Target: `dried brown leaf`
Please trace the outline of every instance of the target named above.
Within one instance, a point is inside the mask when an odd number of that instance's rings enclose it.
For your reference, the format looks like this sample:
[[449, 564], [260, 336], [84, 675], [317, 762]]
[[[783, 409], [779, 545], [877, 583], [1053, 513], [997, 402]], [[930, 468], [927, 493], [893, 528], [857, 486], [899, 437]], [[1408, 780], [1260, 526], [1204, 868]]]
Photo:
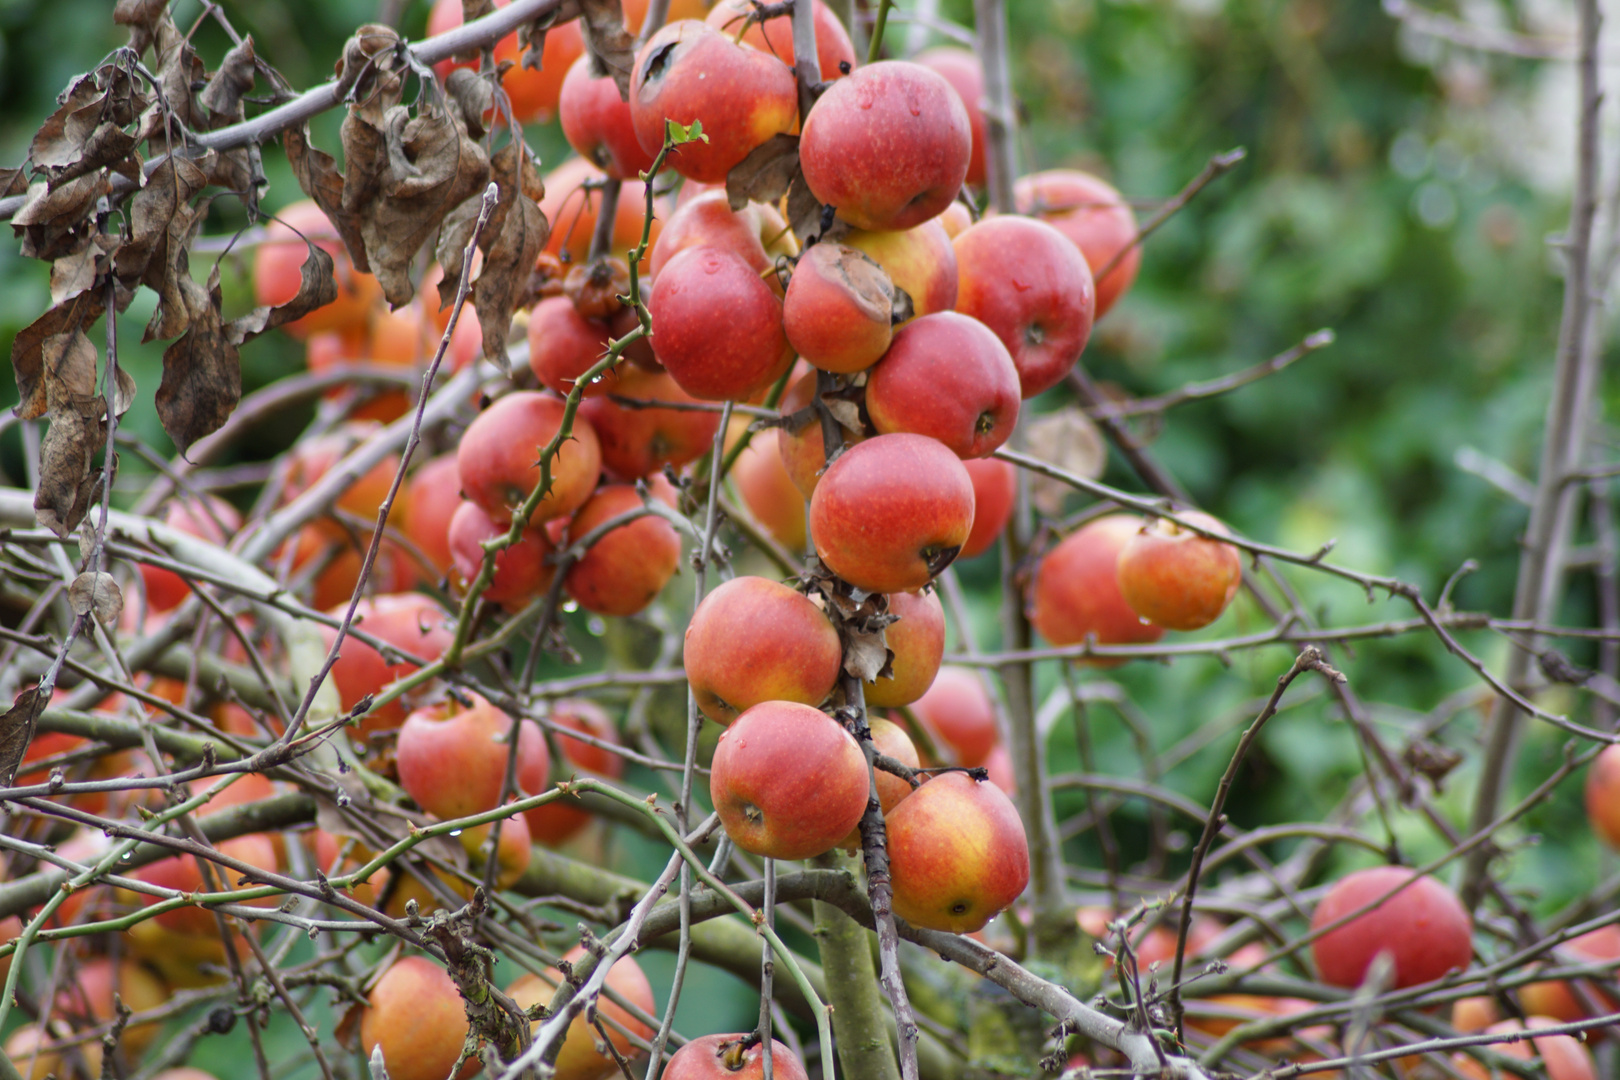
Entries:
[[[63, 538], [70, 537], [97, 499], [103, 477], [103, 455], [105, 448], [106, 426], [99, 409], [53, 408], [48, 429], [41, 443], [39, 483], [34, 502], [37, 522]], [[116, 455], [113, 472], [116, 476]]]
[[[479, 241], [485, 257], [474, 288], [474, 302], [483, 336], [483, 354], [504, 369], [508, 369], [506, 346], [514, 311], [527, 294], [530, 273], [549, 235], [549, 225], [537, 202], [545, 191], [533, 159], [521, 142], [512, 142], [496, 153], [491, 165], [491, 175], [499, 190], [498, 203]], [[482, 200], [468, 199], [474, 205]]]
[[20, 167], [6, 167], [0, 169], [0, 197], [8, 197], [24, 193], [27, 188], [27, 169]]
[[126, 72], [114, 65], [106, 65], [76, 80], [60, 100], [60, 106], [40, 127], [31, 143], [29, 157], [34, 166], [45, 171], [54, 186], [119, 161], [132, 153], [137, 145], [136, 136], [123, 130], [138, 109], [135, 94]]
[[[799, 138], [795, 135], [778, 133], [752, 151], [727, 174], [726, 187], [730, 208], [735, 212], [742, 209], [751, 201], [773, 204], [789, 193], [796, 178], [803, 187], [802, 171], [799, 160]], [[819, 204], [816, 209], [819, 222]]]
[[580, 27], [587, 52], [590, 57], [591, 74], [595, 77], [611, 77], [619, 89], [621, 100], [629, 102], [629, 87], [634, 61], [634, 41], [624, 24], [624, 17], [620, 0], [580, 0]]
[[[1092, 479], [1100, 478], [1106, 466], [1107, 454], [1103, 439], [1092, 421], [1076, 406], [1068, 406], [1035, 418], [1027, 424], [1026, 433], [1029, 454], [1069, 472]], [[1033, 474], [1030, 478], [1031, 503], [1046, 516], [1060, 516], [1070, 488], [1061, 481]]]
[[410, 69], [401, 53], [401, 40], [394, 28], [381, 24], [368, 24], [360, 27], [346, 42], [339, 70], [339, 82], [352, 82], [349, 94], [351, 113], [375, 127], [382, 127], [387, 113], [402, 100], [405, 79]]
[[880, 630], [875, 632], [853, 631], [842, 635], [844, 649], [843, 668], [845, 672], [869, 683], [881, 677], [892, 676], [893, 651], [886, 646], [884, 633]]
[[[546, 32], [558, 22], [559, 5], [529, 23], [519, 27], [519, 42], [524, 51], [520, 60], [522, 68], [538, 71], [543, 69], [543, 52]], [[463, 0], [464, 6], [470, 0]]]
[[442, 224], [434, 256], [443, 270], [443, 276], [438, 285], [440, 310], [453, 303], [459, 289], [466, 250], [471, 243], [481, 205], [481, 199], [473, 198], [465, 201], [448, 215]]
[[217, 263], [204, 290], [197, 289], [201, 302], [191, 310], [188, 330], [163, 352], [163, 376], [156, 394], [156, 407], [166, 432], [183, 454], [192, 443], [218, 429], [234, 410], [241, 397], [240, 363], [236, 345], [227, 337], [221, 317], [221, 298]]
[[227, 52], [218, 70], [210, 77], [198, 100], [210, 111], [212, 127], [218, 127], [243, 118], [244, 113], [242, 99], [254, 87], [256, 71], [256, 56], [252, 37], [249, 35]]
[[12, 228], [22, 234], [21, 253], [26, 257], [50, 260], [81, 250], [94, 230], [93, 215], [97, 202], [108, 190], [108, 181], [104, 173], [96, 172], [70, 180], [53, 188], [43, 181], [29, 185], [26, 202], [12, 218]]
[[338, 169], [334, 158], [310, 143], [307, 125], [287, 130], [282, 137], [286, 155], [303, 192], [317, 203], [337, 230], [355, 267], [362, 272], [370, 272], [361, 231], [359, 214], [346, 211], [343, 204], [344, 174]]
[[831, 394], [822, 395], [822, 401], [842, 427], [853, 434], [864, 434], [864, 426], [860, 417], [859, 407], [853, 402]]
[[445, 82], [446, 92], [455, 108], [459, 110], [461, 120], [472, 138], [481, 139], [485, 133], [483, 116], [494, 108], [494, 92], [490, 81], [480, 76], [473, 69], [462, 67], [452, 71]]
[[130, 27], [129, 47], [138, 55], [142, 54], [155, 38], [160, 21], [167, 17], [168, 0], [117, 0], [113, 17], [116, 24]]
[[176, 27], [169, 12], [165, 9], [156, 21], [153, 43], [154, 55], [153, 62], [160, 92], [142, 115], [138, 139], [150, 141], [150, 148], [154, 153], [171, 149], [183, 149], [183, 131], [204, 129], [208, 126], [206, 112], [197, 101], [197, 89], [207, 84], [207, 74], [205, 66], [192, 47], [187, 36]]
[[65, 303], [54, 306], [38, 319], [16, 335], [11, 345], [11, 358], [20, 399], [13, 411], [20, 419], [36, 419], [53, 406], [48, 390], [51, 381], [47, 376], [46, 343], [92, 324], [102, 311], [101, 294], [97, 291], [78, 296]]
[[260, 307], [226, 324], [225, 335], [232, 344], [239, 345], [266, 331], [296, 320], [312, 311], [335, 301], [338, 293], [334, 272], [334, 260], [330, 253], [306, 240], [308, 254], [301, 268], [300, 286], [294, 297], [285, 304], [273, 307]]
[[0, 718], [0, 787], [13, 787], [17, 773], [33, 737], [39, 715], [43, 710], [46, 699], [37, 685], [16, 694], [13, 704]]
[[129, 204], [130, 238], [116, 253], [112, 269], [128, 288], [143, 283], [159, 295], [159, 303], [142, 340], [176, 337], [187, 329], [190, 310], [196, 306], [195, 285], [189, 277], [189, 246], [207, 208], [207, 200], [194, 205], [190, 200], [207, 185], [207, 177], [195, 163], [172, 157], [153, 173], [146, 186], [132, 197]]
[[115, 625], [124, 607], [122, 593], [114, 578], [109, 573], [86, 571], [75, 578], [68, 590], [69, 604], [74, 613], [81, 616], [90, 615], [103, 626]]

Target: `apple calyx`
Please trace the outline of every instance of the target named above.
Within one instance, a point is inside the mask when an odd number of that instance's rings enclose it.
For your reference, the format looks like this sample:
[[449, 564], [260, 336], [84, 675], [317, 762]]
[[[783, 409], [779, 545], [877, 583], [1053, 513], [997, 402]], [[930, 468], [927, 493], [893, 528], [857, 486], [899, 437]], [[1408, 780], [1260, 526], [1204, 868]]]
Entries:
[[954, 561], [961, 549], [961, 545], [945, 547], [926, 547], [920, 550], [919, 555], [930, 572], [930, 577], [936, 577]]

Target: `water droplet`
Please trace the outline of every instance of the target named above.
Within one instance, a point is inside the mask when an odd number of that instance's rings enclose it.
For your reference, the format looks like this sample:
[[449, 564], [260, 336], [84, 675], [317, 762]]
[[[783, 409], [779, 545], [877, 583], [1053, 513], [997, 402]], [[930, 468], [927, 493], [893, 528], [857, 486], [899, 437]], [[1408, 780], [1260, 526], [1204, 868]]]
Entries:
[[457, 829], [458, 830], [453, 830], [448, 834], [452, 837], [458, 837], [462, 835], [463, 830]]

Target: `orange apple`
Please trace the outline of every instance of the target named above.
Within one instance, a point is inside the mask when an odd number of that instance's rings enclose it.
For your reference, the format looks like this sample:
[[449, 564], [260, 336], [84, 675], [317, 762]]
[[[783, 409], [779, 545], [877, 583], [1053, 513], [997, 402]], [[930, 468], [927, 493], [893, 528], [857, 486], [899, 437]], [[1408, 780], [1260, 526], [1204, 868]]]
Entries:
[[[1242, 560], [1237, 548], [1186, 529], [1167, 519], [1159, 518], [1146, 523], [1121, 549], [1115, 570], [1120, 594], [1143, 620], [1167, 629], [1190, 631], [1205, 627], [1217, 619], [1235, 596], [1242, 579]], [[1226, 527], [1209, 515], [1196, 511], [1183, 511], [1179, 516], [1226, 536]]]
[[766, 701], [784, 701], [817, 707], [832, 691], [841, 671], [842, 649], [836, 629], [818, 606], [793, 588], [765, 578], [739, 575], [710, 592], [696, 608], [685, 633], [684, 666], [696, 703], [706, 716], [725, 726], [745, 710]]
[[894, 893], [893, 912], [916, 926], [956, 933], [977, 932], [1021, 895], [1030, 878], [1029, 852], [1022, 823], [1010, 799], [993, 783], [976, 781], [963, 773], [947, 773], [932, 778], [908, 796], [887, 817], [886, 823]]

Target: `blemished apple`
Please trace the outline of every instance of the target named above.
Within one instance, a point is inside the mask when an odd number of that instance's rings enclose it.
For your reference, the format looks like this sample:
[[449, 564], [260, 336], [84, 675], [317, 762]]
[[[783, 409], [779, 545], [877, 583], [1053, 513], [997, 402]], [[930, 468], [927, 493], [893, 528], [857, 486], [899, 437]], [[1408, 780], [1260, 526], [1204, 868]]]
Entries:
[[[513, 719], [482, 696], [472, 695], [470, 708], [451, 699], [413, 711], [401, 727], [395, 756], [401, 786], [423, 809], [443, 819], [462, 818], [498, 807], [512, 749]], [[538, 794], [547, 789], [550, 759], [544, 739], [534, 721], [524, 719], [517, 733], [515, 787], [508, 794], [513, 797]]]
[[853, 230], [844, 235], [841, 242], [868, 255], [887, 273], [896, 289], [903, 290], [911, 299], [914, 318], [938, 312], [953, 310], [957, 301], [959, 284], [958, 272], [952, 240], [940, 218], [903, 231], [872, 231]]
[[1330, 985], [1351, 988], [1359, 986], [1378, 952], [1387, 952], [1393, 960], [1393, 988], [1401, 989], [1437, 980], [1451, 970], [1467, 968], [1472, 955], [1471, 918], [1454, 893], [1441, 882], [1403, 867], [1381, 866], [1354, 872], [1336, 882], [1316, 908], [1311, 923], [1313, 932], [1371, 905], [1377, 905], [1316, 939], [1311, 948], [1321, 979]]
[[[548, 394], [532, 391], [518, 391], [501, 398], [484, 410], [468, 427], [457, 449], [457, 459], [463, 494], [496, 521], [510, 521], [513, 512], [541, 482], [540, 454], [562, 428], [564, 402]], [[530, 520], [534, 524], [572, 513], [587, 500], [597, 484], [601, 468], [600, 446], [589, 421], [576, 413], [572, 426], [572, 437], [562, 442], [550, 468], [550, 490], [538, 503]]]
[[712, 802], [728, 835], [739, 849], [764, 857], [790, 860], [809, 858], [826, 852], [846, 838], [865, 813], [870, 788], [866, 760], [854, 738], [836, 721], [812, 706], [773, 699], [746, 709], [722, 732], [711, 763], [710, 790]]
[[[1242, 560], [1237, 547], [1196, 533], [1162, 517], [1146, 523], [1121, 549], [1115, 571], [1121, 596], [1142, 619], [1167, 629], [1183, 631], [1198, 630], [1215, 621], [1234, 598], [1242, 582]], [[1224, 526], [1210, 515], [1195, 511], [1182, 511], [1179, 516], [1220, 535], [1228, 534]]]
[[922, 435], [903, 433], [877, 436], [850, 447], [825, 471], [811, 499], [810, 528], [817, 555], [828, 568], [852, 585], [874, 592], [914, 591], [926, 585], [955, 558], [971, 529], [974, 513], [972, 483], [958, 456], [942, 443]]
[[960, 276], [956, 309], [988, 326], [1006, 347], [1019, 376], [1024, 400], [1055, 386], [1074, 366], [1089, 339], [1094, 316], [1095, 292], [1090, 269], [1074, 244], [1048, 223], [1012, 214], [985, 218], [959, 234], [953, 241]]
[[1016, 466], [1005, 460], [987, 457], [963, 461], [975, 489], [975, 516], [972, 530], [958, 558], [973, 558], [987, 551], [997, 542], [1011, 517], [1014, 507], [1017, 488]]
[[617, 85], [610, 76], [594, 77], [591, 72], [591, 57], [582, 54], [570, 67], [561, 85], [557, 114], [565, 138], [577, 153], [594, 164], [610, 177], [621, 181], [637, 179], [642, 172], [650, 170], [654, 157], [642, 148], [636, 136], [629, 104], [620, 97]]
[[[495, 555], [493, 576], [482, 596], [513, 611], [546, 592], [555, 577], [555, 568], [549, 560], [554, 549], [543, 528], [530, 524], [516, 543], [501, 550]], [[485, 555], [483, 543], [507, 535], [511, 524], [497, 522], [475, 503], [463, 501], [449, 520], [448, 539], [454, 568], [462, 589], [469, 587], [479, 573]]]
[[981, 62], [971, 50], [954, 46], [939, 46], [925, 50], [914, 57], [913, 61], [940, 74], [959, 95], [969, 118], [972, 140], [972, 146], [965, 183], [975, 187], [983, 185], [985, 178], [985, 148], [987, 144], [986, 124], [981, 103], [984, 97], [984, 75]]
[[402, 530], [430, 564], [432, 570], [441, 575], [447, 573], [453, 562], [449, 543], [448, 524], [461, 502], [459, 471], [454, 453], [446, 453], [425, 463], [413, 473], [407, 483], [408, 491], [407, 510]]
[[935, 438], [963, 459], [989, 456], [1010, 437], [1018, 419], [1020, 403], [1019, 373], [1005, 346], [990, 329], [976, 319], [956, 312], [942, 312], [914, 319], [895, 333], [890, 349], [869, 373], [865, 402], [874, 427], [882, 434], [908, 432]]
[[1620, 745], [1604, 747], [1589, 767], [1584, 792], [1585, 805], [1589, 823], [1600, 838], [1612, 848], [1620, 850]]
[[[1093, 520], [1061, 541], [1040, 562], [1031, 591], [1029, 615], [1035, 627], [1053, 646], [1077, 645], [1090, 637], [1099, 645], [1151, 643], [1158, 640], [1165, 630], [1143, 621], [1126, 602], [1117, 585], [1116, 568], [1120, 550], [1139, 529], [1143, 521], [1134, 515], [1116, 514]], [[1100, 666], [1121, 661], [1092, 661]]]
[[[435, 600], [420, 594], [409, 593], [363, 598], [356, 609], [354, 625], [406, 654], [430, 662], [440, 657], [455, 637], [448, 616]], [[392, 664], [368, 644], [348, 635], [331, 673], [343, 709], [350, 710], [365, 696], [376, 694], [393, 682], [418, 669], [410, 660]], [[399, 727], [412, 707], [404, 695], [376, 708], [361, 719], [359, 730], [350, 734], [361, 744], [373, 733]], [[328, 648], [335, 639], [336, 631], [323, 625], [319, 629]], [[340, 618], [346, 614], [346, 606], [329, 612]]]
[[[614, 1056], [597, 1049], [598, 1041], [596, 1030], [582, 1010], [570, 1023], [555, 1062], [554, 1080], [602, 1080], [619, 1072]], [[646, 1013], [656, 1015], [656, 1007], [650, 983], [640, 966], [631, 956], [619, 959], [607, 973], [605, 985]], [[507, 988], [507, 992], [521, 1008], [550, 1004], [563, 980], [557, 968], [547, 968], [543, 976], [524, 973]], [[639, 1039], [651, 1039], [654, 1030], [605, 995], [598, 998], [594, 1008], [601, 1017], [609, 1018]], [[604, 1023], [609, 1039], [619, 1054], [632, 1059], [641, 1053], [623, 1032]], [[572, 965], [578, 964], [586, 955], [582, 947], [575, 946], [562, 959]], [[531, 1027], [538, 1029], [540, 1021], [535, 1021]]]
[[[603, 466], [612, 477], [629, 482], [661, 471], [666, 464], [677, 469], [699, 458], [712, 446], [720, 421], [719, 412], [624, 406], [606, 397], [588, 399], [580, 405], [579, 415], [587, 420], [597, 432]], [[616, 395], [640, 401], [662, 401], [677, 404], [695, 404], [697, 399], [683, 390], [667, 373], [628, 369], [621, 376]]]
[[[776, 209], [771, 206], [752, 202], [733, 212], [723, 187], [703, 192], [681, 204], [669, 218], [651, 251], [650, 260], [651, 273], [655, 279], [675, 256], [690, 248], [708, 246], [727, 250], [743, 259], [756, 274], [763, 276], [779, 256], [797, 254], [797, 242]], [[768, 284], [777, 289], [775, 275], [769, 275]]]
[[1095, 281], [1095, 317], [1100, 319], [1133, 284], [1141, 264], [1141, 246], [1134, 244], [1138, 230], [1133, 211], [1117, 190], [1103, 180], [1079, 170], [1061, 169], [1027, 175], [1014, 184], [1016, 211], [1047, 221], [1076, 245], [1096, 278], [1122, 251], [1127, 251], [1105, 277]]
[[[609, 326], [601, 320], [583, 318], [568, 297], [546, 297], [531, 311], [527, 331], [530, 367], [543, 386], [565, 396], [571, 392], [577, 380], [606, 355], [612, 336]], [[615, 368], [599, 376], [584, 389], [583, 396], [596, 396], [617, 391], [619, 369]]]
[[999, 741], [999, 736], [994, 703], [980, 675], [972, 669], [945, 665], [940, 668], [928, 690], [911, 705], [913, 715], [924, 725], [938, 749], [947, 750], [954, 755], [953, 764], [971, 767], [983, 765]]
[[783, 302], [783, 324], [789, 342], [801, 357], [822, 370], [846, 374], [866, 370], [887, 352], [892, 338], [894, 287], [886, 272], [866, 253], [840, 243], [825, 240], [806, 251], [796, 265]]
[[[1569, 1034], [1532, 1035], [1528, 1040], [1506, 1040], [1489, 1044], [1490, 1049], [1507, 1056], [1528, 1061], [1538, 1056], [1544, 1065], [1549, 1080], [1596, 1080], [1598, 1073], [1591, 1052], [1580, 1040]], [[1557, 1025], [1560, 1021], [1546, 1016], [1529, 1015], [1523, 1023], [1511, 1018], [1494, 1023], [1485, 1029], [1485, 1035], [1505, 1035]], [[1459, 1074], [1471, 1080], [1488, 1080], [1495, 1072], [1473, 1057], [1460, 1052], [1452, 1055], [1451, 1062]]]
[[[826, 467], [824, 435], [819, 416], [812, 413], [811, 419], [800, 428], [784, 427], [779, 429], [778, 448], [782, 462], [794, 484], [806, 500], [810, 499]], [[817, 392], [817, 376], [813, 371], [790, 383], [779, 405], [782, 415], [790, 415], [811, 405]], [[846, 448], [864, 440], [864, 436], [844, 428], [841, 433]]]
[[[360, 1043], [367, 1057], [379, 1046], [391, 1080], [446, 1080], [460, 1055], [469, 1027], [464, 1004], [451, 976], [434, 962], [422, 956], [405, 956], [396, 961], [373, 987], [360, 1022]], [[456, 1077], [463, 1080], [475, 1074], [482, 1065], [475, 1056], [464, 1065]]]
[[905, 61], [882, 61], [862, 67], [834, 83], [817, 101], [805, 121], [799, 148], [805, 183], [820, 203], [834, 206], [843, 220], [865, 230], [902, 230], [916, 227], [941, 213], [960, 192], [971, 158], [972, 136], [969, 118], [958, 94], [944, 78], [928, 68]]
[[[709, 12], [706, 19], [708, 25], [734, 38], [740, 29], [743, 44], [770, 53], [791, 68], [794, 58], [790, 17], [785, 15], [750, 24], [744, 29], [742, 21], [755, 10], [747, 0], [721, 0]], [[835, 80], [856, 66], [857, 59], [850, 37], [837, 16], [823, 0], [813, 0], [813, 16], [819, 73], [824, 82]]]
[[736, 459], [730, 474], [751, 514], [783, 546], [794, 552], [803, 551], [807, 539], [805, 498], [788, 472], [778, 447], [782, 429], [769, 429], [755, 433], [748, 445]]
[[831, 693], [842, 666], [842, 649], [836, 629], [819, 606], [788, 586], [762, 577], [738, 576], [712, 590], [697, 607], [685, 632], [684, 667], [695, 699], [703, 714], [725, 726], [745, 710], [762, 702], [778, 701], [817, 706]]
[[[671, 1054], [662, 1074], [665, 1080], [764, 1080], [763, 1045], [756, 1040], [749, 1044], [750, 1035], [739, 1034], [712, 1034], [693, 1039]], [[785, 1080], [808, 1080], [802, 1061], [788, 1047], [772, 1039], [772, 1075]]]
[[696, 398], [707, 400], [743, 399], [769, 386], [789, 370], [794, 358], [782, 327], [782, 301], [741, 257], [717, 247], [698, 247], [679, 252], [663, 269], [654, 284], [649, 305], [657, 357], [680, 387]]
[[[525, 816], [533, 841], [551, 847], [560, 846], [583, 830], [594, 819], [590, 813], [580, 808], [576, 799], [561, 799], [527, 810]], [[603, 743], [617, 745], [619, 741], [617, 730], [610, 716], [596, 703], [587, 699], [566, 699], [554, 703], [549, 719], [554, 726], [587, 735]], [[561, 770], [571, 774], [584, 770], [613, 780], [623, 775], [624, 761], [621, 756], [600, 746], [557, 731], [553, 737], [561, 759]]]
[[938, 595], [932, 591], [891, 593], [888, 597], [889, 611], [900, 619], [885, 628], [886, 645], [894, 654], [891, 662], [892, 674], [880, 677], [864, 687], [865, 704], [874, 708], [895, 708], [916, 702], [933, 683], [943, 658], [946, 632], [943, 608]]
[[1020, 896], [1029, 882], [1029, 851], [1022, 823], [1010, 799], [995, 784], [975, 780], [960, 772], [934, 776], [903, 800], [886, 819], [895, 914], [916, 926], [956, 933], [969, 933], [979, 930]]
[[[668, 520], [650, 513], [611, 530], [600, 537], [568, 571], [564, 581], [565, 590], [586, 610], [605, 615], [626, 616], [637, 614], [650, 605], [678, 569], [681, 552], [681, 538]], [[568, 526], [568, 541], [575, 544], [609, 520], [645, 507], [642, 496], [633, 485], [604, 485], [574, 515]], [[673, 491], [666, 486], [665, 503], [672, 502]]]
[[723, 182], [731, 169], [774, 135], [792, 133], [797, 121], [797, 88], [791, 69], [769, 54], [747, 46], [697, 20], [682, 20], [665, 25], [648, 40], [637, 55], [630, 88], [630, 107], [637, 137], [644, 151], [655, 155], [664, 143], [666, 120], [688, 126], [700, 121], [708, 140], [687, 143], [672, 151], [666, 161], [680, 175], [703, 183]]

